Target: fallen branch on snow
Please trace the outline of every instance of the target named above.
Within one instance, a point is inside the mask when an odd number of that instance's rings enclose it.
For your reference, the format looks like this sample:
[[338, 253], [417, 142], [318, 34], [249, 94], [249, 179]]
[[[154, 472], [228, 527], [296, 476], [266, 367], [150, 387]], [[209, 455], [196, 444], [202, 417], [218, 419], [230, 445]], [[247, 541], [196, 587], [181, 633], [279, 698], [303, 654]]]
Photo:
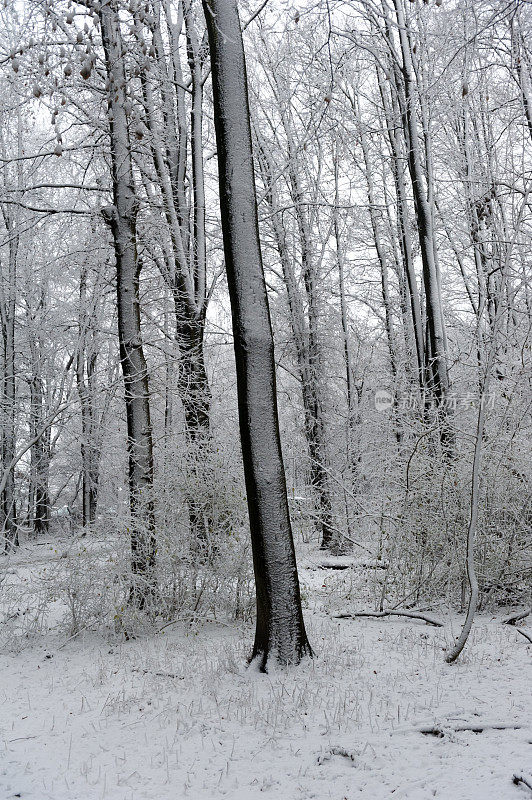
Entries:
[[326, 753], [322, 753], [319, 757], [318, 755], [317, 763], [321, 765], [327, 761], [331, 760], [332, 756], [340, 756], [346, 758], [351, 761], [355, 763], [355, 755], [353, 752], [349, 751], [342, 747], [338, 746], [331, 746]]
[[532, 637], [522, 629], [520, 628], [516, 628], [517, 632], [519, 633], [531, 643], [532, 643]]
[[479, 723], [462, 723], [454, 725], [429, 725], [420, 727], [416, 729], [411, 729], [411, 731], [416, 731], [424, 735], [430, 735], [442, 738], [448, 732], [467, 732], [480, 733], [491, 730], [518, 730], [523, 728], [524, 726], [514, 723], [505, 724], [501, 723], [477, 722]]
[[372, 561], [365, 559], [358, 559], [337, 557], [323, 558], [319, 563], [311, 563], [302, 565], [302, 568], [310, 570], [317, 570], [321, 569], [326, 570], [369, 569], [388, 569], [388, 563], [381, 561]]
[[519, 621], [529, 616], [532, 612], [532, 607], [525, 610], [517, 613], [518, 614], [513, 614], [503, 620], [503, 624], [514, 625]]
[[532, 791], [532, 777], [526, 777], [521, 773], [514, 773], [512, 781], [516, 785], [522, 783], [526, 786]]
[[162, 677], [174, 679], [184, 680], [184, 676], [179, 675], [175, 673], [147, 670], [149, 669], [141, 669], [133, 667], [130, 671], [145, 674], [150, 674], [158, 677]]
[[386, 611], [372, 611], [350, 612], [335, 615], [332, 617], [338, 619], [362, 617], [377, 617], [377, 618], [389, 616], [400, 616], [415, 619], [423, 620], [428, 624], [437, 627], [443, 627], [443, 623], [435, 618], [426, 615], [419, 612], [403, 610], [388, 610]]

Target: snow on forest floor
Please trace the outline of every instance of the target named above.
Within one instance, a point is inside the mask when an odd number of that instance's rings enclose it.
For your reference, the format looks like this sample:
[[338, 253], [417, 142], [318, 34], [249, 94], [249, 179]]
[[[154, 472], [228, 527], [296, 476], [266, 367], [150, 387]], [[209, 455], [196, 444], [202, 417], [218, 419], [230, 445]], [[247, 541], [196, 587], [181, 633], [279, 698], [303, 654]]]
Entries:
[[[217, 622], [167, 627], [163, 633], [125, 642], [87, 632], [69, 641], [54, 634], [38, 639], [20, 652], [0, 655], [0, 797], [33, 800], [167, 800], [222, 798], [241, 800], [269, 797], [281, 800], [380, 798], [416, 800], [501, 800], [531, 796], [529, 788], [511, 783], [514, 772], [532, 774], [532, 646], [511, 627], [500, 625], [500, 618], [479, 617], [458, 664], [445, 664], [442, 649], [460, 628], [457, 616], [443, 630], [401, 618], [332, 620], [319, 605], [304, 614], [316, 657], [297, 667], [264, 676], [244, 667], [252, 639], [252, 626]], [[517, 729], [454, 732], [452, 728], [466, 722], [478, 727], [483, 723], [523, 726]], [[317, 573], [302, 569], [303, 595], [315, 586]], [[444, 737], [424, 735], [416, 729], [429, 723], [444, 729]]]

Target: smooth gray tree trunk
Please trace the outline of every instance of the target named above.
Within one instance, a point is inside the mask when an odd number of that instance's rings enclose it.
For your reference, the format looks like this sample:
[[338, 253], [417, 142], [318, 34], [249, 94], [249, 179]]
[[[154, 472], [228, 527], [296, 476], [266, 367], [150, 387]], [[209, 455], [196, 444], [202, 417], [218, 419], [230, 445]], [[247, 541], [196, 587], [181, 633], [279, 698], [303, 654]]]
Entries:
[[227, 275], [232, 311], [242, 452], [251, 532], [257, 603], [256, 635], [251, 658], [261, 670], [267, 670], [269, 662], [298, 663], [305, 654], [311, 654], [303, 620], [298, 577], [288, 504], [279, 432], [273, 340], [259, 238], [245, 59], [236, 0], [204, 0], [203, 4], [208, 28], [214, 97], [214, 112], [218, 153], [221, 214]]
[[111, 228], [114, 240], [117, 276], [118, 329], [121, 363], [124, 381], [128, 439], [130, 506], [131, 514], [132, 585], [129, 599], [132, 605], [143, 608], [156, 591], [155, 561], [156, 543], [153, 498], [153, 455], [147, 366], [142, 345], [140, 320], [139, 291], [140, 264], [137, 253], [137, 234], [136, 230], [137, 202], [135, 197], [131, 150], [125, 104], [126, 78], [119, 18], [119, 4], [114, 0], [103, 0], [99, 12], [109, 89], [111, 157], [114, 206], [103, 209], [104, 217]]

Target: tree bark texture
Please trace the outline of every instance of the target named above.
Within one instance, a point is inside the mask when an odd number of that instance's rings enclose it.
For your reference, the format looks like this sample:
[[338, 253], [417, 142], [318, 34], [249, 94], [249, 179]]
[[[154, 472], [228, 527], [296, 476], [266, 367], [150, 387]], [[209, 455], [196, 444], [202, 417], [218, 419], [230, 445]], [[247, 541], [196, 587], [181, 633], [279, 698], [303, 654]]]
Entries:
[[298, 663], [304, 654], [311, 654], [303, 621], [296, 561], [289, 514], [278, 422], [273, 338], [260, 249], [244, 51], [236, 0], [204, 0], [210, 47], [219, 171], [220, 201], [227, 276], [232, 310], [241, 440], [251, 532], [257, 603], [256, 635], [251, 658], [262, 670], [267, 670], [269, 662]]
[[124, 381], [128, 442], [132, 564], [132, 583], [130, 597], [131, 604], [143, 609], [147, 599], [155, 593], [155, 556], [156, 548], [153, 500], [153, 459], [147, 366], [142, 345], [139, 302], [140, 265], [137, 253], [136, 206], [131, 151], [125, 104], [126, 77], [117, 3], [113, 0], [103, 0], [99, 13], [109, 86], [111, 156], [114, 206], [103, 210], [113, 233], [117, 273], [118, 327], [121, 363]]

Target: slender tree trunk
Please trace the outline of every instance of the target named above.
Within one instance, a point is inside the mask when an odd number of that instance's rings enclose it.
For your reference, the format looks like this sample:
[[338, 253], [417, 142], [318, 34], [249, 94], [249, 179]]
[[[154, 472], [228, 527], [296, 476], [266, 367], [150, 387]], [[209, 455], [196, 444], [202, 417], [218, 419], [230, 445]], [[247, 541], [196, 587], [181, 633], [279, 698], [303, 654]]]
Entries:
[[10, 296], [3, 301], [2, 328], [3, 347], [2, 358], [2, 382], [0, 418], [2, 425], [1, 445], [2, 469], [8, 471], [5, 487], [0, 495], [0, 532], [4, 540], [4, 547], [6, 551], [18, 545], [18, 530], [16, 516], [14, 474], [14, 467], [10, 467], [15, 453], [15, 404], [16, 400], [15, 355], [15, 299], [14, 264], [10, 264], [8, 286]]
[[99, 10], [109, 89], [111, 156], [114, 206], [103, 209], [104, 217], [110, 225], [114, 240], [117, 275], [118, 327], [121, 363], [124, 381], [128, 439], [130, 508], [131, 516], [132, 581], [130, 602], [141, 609], [149, 598], [154, 596], [156, 588], [155, 561], [156, 546], [153, 495], [153, 459], [147, 366], [142, 345], [140, 320], [139, 291], [140, 264], [137, 253], [136, 215], [137, 203], [135, 195], [131, 150], [125, 104], [126, 78], [119, 18], [119, 6], [116, 0], [103, 0]]
[[531, 140], [532, 140], [532, 96], [530, 74], [530, 63], [527, 61], [524, 38], [519, 25], [518, 17], [512, 14], [510, 18], [512, 34], [514, 42], [513, 51], [514, 62], [520, 89], [524, 112]]
[[87, 269], [82, 268], [80, 284], [79, 341], [76, 368], [76, 377], [81, 413], [81, 454], [82, 468], [81, 479], [82, 501], [82, 523], [84, 528], [93, 524], [96, 518], [97, 498], [98, 493], [100, 453], [96, 403], [96, 378], [97, 354], [93, 339], [92, 321], [89, 314], [87, 300]]
[[[0, 551], [17, 547], [19, 542], [15, 495], [15, 470], [11, 465], [15, 454], [16, 442], [15, 424], [16, 400], [15, 326], [17, 279], [17, 262], [19, 242], [17, 211], [13, 214], [10, 207], [2, 206], [2, 212], [9, 242], [6, 280], [0, 280], [0, 321], [2, 337], [2, 346], [0, 409], [0, 447], [2, 470], [7, 470], [5, 485], [0, 495], [0, 535], [3, 539], [4, 548], [0, 545]], [[18, 155], [23, 153], [21, 117], [20, 108], [16, 111], [18, 127], [17, 131]], [[20, 162], [17, 165], [17, 189], [21, 189], [22, 176]], [[0, 276], [3, 270], [0, 264]]]
[[420, 151], [416, 113], [416, 100], [410, 43], [402, 9], [402, 0], [394, 0], [402, 60], [402, 72], [405, 106], [404, 120], [406, 125], [405, 135], [408, 141], [408, 164], [412, 184], [422, 262], [426, 304], [428, 343], [430, 347], [426, 361], [426, 370], [430, 377], [429, 384], [441, 416], [440, 434], [442, 445], [447, 452], [453, 449], [453, 436], [448, 415], [449, 410], [446, 401], [450, 391], [447, 354], [438, 270], [434, 254], [434, 240], [432, 211], [427, 198]]
[[327, 463], [322, 384], [322, 374], [317, 285], [317, 270], [312, 245], [312, 239], [308, 216], [304, 204], [304, 195], [296, 168], [296, 155], [288, 120], [285, 116], [284, 125], [288, 142], [288, 172], [298, 229], [301, 255], [301, 266], [307, 304], [307, 338], [305, 378], [302, 385], [306, 415], [305, 426], [311, 462], [311, 479], [313, 488], [318, 500], [319, 516], [319, 523], [321, 530], [321, 549], [329, 549], [336, 544], [333, 521], [332, 503], [327, 472]]
[[[370, 220], [375, 248], [380, 266], [382, 299], [385, 315], [384, 322], [389, 355], [389, 359], [393, 388], [394, 434], [398, 445], [402, 440], [402, 433], [399, 422], [398, 415], [397, 380], [398, 371], [397, 366], [397, 350], [393, 320], [389, 284], [389, 271], [388, 260], [381, 235], [381, 229], [376, 205], [377, 201], [367, 144], [363, 130], [360, 129], [360, 139], [363, 155], [365, 176], [366, 180]], [[362, 127], [362, 120], [359, 121]]]
[[349, 468], [352, 474], [353, 479], [355, 479], [360, 457], [360, 445], [358, 432], [360, 424], [360, 417], [358, 411], [358, 404], [360, 399], [355, 382], [355, 373], [352, 358], [349, 333], [348, 316], [345, 286], [344, 252], [341, 237], [339, 218], [339, 197], [338, 152], [335, 161], [335, 204], [333, 214], [333, 222], [336, 250], [336, 256], [338, 271], [338, 280], [340, 299], [340, 309], [343, 343], [343, 349], [346, 378], [348, 419], [347, 424], [347, 444]]
[[310, 477], [316, 511], [315, 524], [323, 548], [327, 549], [336, 543], [332, 515], [332, 503], [326, 467], [326, 447], [320, 381], [320, 360], [318, 336], [318, 316], [314, 268], [311, 257], [308, 231], [297, 181], [292, 168], [290, 169], [292, 189], [298, 222], [307, 305], [307, 313], [298, 287], [292, 258], [289, 253], [279, 210], [278, 196], [273, 183], [273, 169], [265, 147], [259, 142], [259, 162], [266, 191], [266, 198], [271, 210], [271, 223], [276, 245], [280, 258], [287, 295], [291, 326], [294, 341], [301, 388], [304, 414], [304, 430], [310, 459]]
[[218, 154], [221, 214], [227, 275], [232, 310], [241, 439], [251, 532], [257, 603], [257, 617], [255, 641], [251, 658], [263, 670], [267, 670], [269, 662], [298, 663], [303, 655], [311, 653], [304, 626], [295, 554], [289, 514], [278, 422], [273, 338], [260, 249], [244, 51], [236, 0], [203, 0], [209, 38], [213, 83], [215, 122]]
[[36, 437], [31, 449], [31, 477], [32, 489], [30, 493], [32, 500], [33, 519], [32, 523], [34, 535], [48, 534], [51, 513], [50, 508], [49, 479], [50, 449], [50, 432], [47, 427], [38, 437], [38, 431], [42, 429], [44, 416], [43, 409], [44, 394], [42, 377], [39, 373], [40, 369], [39, 359], [35, 351], [35, 343], [33, 347], [32, 368], [33, 372], [30, 383], [30, 428], [32, 435]]
[[35, 504], [34, 523], [33, 527], [35, 535], [44, 535], [48, 533], [51, 519], [51, 504], [49, 488], [50, 446], [50, 429], [48, 428], [39, 439], [37, 446], [37, 456], [35, 466], [35, 490], [34, 494]]
[[[403, 164], [405, 160], [404, 148], [397, 125], [398, 120], [402, 117], [399, 101], [392, 90], [391, 95], [391, 110], [380, 70], [378, 70], [378, 78], [380, 91], [385, 113], [386, 125], [390, 145], [391, 161], [391, 167], [394, 180], [397, 208], [396, 214], [399, 245], [408, 292], [412, 328], [414, 337], [418, 384], [422, 393], [425, 385], [424, 374], [424, 338], [420, 298], [415, 271], [410, 230], [410, 218], [403, 169]], [[400, 92], [399, 85], [395, 91]]]
[[[187, 498], [193, 552], [201, 557], [212, 555], [214, 546], [211, 515], [207, 505], [197, 491], [197, 485], [209, 486], [212, 479], [211, 461], [212, 445], [210, 422], [211, 395], [205, 363], [204, 334], [207, 305], [206, 280], [206, 209], [203, 155], [203, 85], [201, 44], [198, 40], [191, 0], [179, 0], [176, 23], [167, 5], [165, 13], [171, 55], [166, 55], [161, 25], [163, 21], [160, 2], [153, 2], [156, 23], [151, 29], [159, 70], [144, 70], [141, 76], [144, 105], [154, 167], [158, 180], [168, 235], [167, 259], [164, 276], [174, 295], [176, 338], [180, 356], [177, 388], [184, 410], [187, 445], [188, 477], [193, 484]], [[185, 100], [185, 91], [176, 84], [186, 84], [181, 68], [179, 40], [184, 22], [185, 26], [187, 59], [190, 73], [190, 110]], [[138, 7], [136, 18], [141, 43], [142, 16]], [[190, 173], [187, 177], [187, 166], [190, 149]]]
[[[461, 653], [467, 641], [478, 605], [479, 589], [478, 580], [476, 572], [474, 548], [477, 527], [481, 488], [482, 470], [482, 456], [488, 396], [491, 375], [497, 350], [499, 316], [494, 322], [491, 332], [491, 338], [483, 372], [479, 376], [479, 388], [477, 421], [471, 478], [470, 515], [466, 541], [466, 557], [465, 561], [466, 573], [470, 590], [466, 616], [461, 632], [451, 651], [446, 657], [447, 663], [453, 663]], [[501, 277], [505, 284], [507, 280], [507, 265]], [[480, 309], [477, 325], [481, 325], [482, 309]]]

